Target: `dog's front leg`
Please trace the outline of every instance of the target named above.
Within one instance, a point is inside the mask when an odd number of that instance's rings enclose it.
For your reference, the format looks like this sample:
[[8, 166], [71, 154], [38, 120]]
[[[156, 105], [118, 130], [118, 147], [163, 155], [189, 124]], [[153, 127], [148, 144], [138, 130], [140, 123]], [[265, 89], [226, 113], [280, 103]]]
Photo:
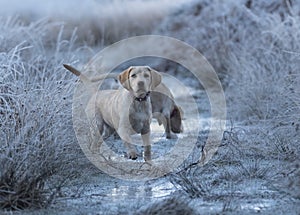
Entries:
[[145, 134], [140, 135], [142, 136], [142, 139], [144, 147], [144, 160], [146, 161], [150, 161], [151, 159], [151, 145], [150, 136], [150, 132], [149, 132]]
[[119, 128], [121, 129], [118, 129], [118, 133], [121, 138], [122, 139], [127, 150], [128, 158], [134, 160], [138, 159], [137, 158], [137, 154], [135, 146], [132, 144], [130, 143], [132, 143], [132, 139], [127, 130], [123, 128]]

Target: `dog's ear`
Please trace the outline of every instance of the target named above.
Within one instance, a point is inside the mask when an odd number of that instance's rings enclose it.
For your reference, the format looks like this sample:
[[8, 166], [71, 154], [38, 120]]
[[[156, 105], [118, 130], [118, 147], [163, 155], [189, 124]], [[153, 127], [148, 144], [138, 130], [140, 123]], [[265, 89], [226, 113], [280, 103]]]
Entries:
[[183, 132], [182, 120], [183, 116], [183, 112], [181, 108], [181, 107], [174, 105], [174, 108], [172, 112], [170, 117], [171, 125], [171, 130], [175, 133], [179, 133]]
[[162, 77], [159, 73], [160, 72], [155, 71], [155, 70], [149, 67], [148, 68], [150, 69], [151, 77], [151, 90], [155, 89], [155, 87], [156, 87], [161, 83]]
[[121, 84], [125, 89], [130, 90], [131, 86], [130, 88], [129, 77], [130, 73], [133, 68], [134, 67], [129, 67], [129, 68], [123, 71], [118, 77], [118, 79]]

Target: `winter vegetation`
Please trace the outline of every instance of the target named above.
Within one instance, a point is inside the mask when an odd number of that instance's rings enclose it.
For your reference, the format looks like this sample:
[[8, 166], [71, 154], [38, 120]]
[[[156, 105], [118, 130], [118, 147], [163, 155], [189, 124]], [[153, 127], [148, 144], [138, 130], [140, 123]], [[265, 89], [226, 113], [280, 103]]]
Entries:
[[[143, 0], [121, 1], [50, 1], [43, 6], [33, 0], [23, 3], [14, 0], [9, 2], [0, 1], [0, 213], [25, 214], [84, 214], [88, 213], [111, 214], [241, 214], [263, 213], [300, 214], [300, 163], [299, 158], [300, 122], [300, 3], [296, 0], [229, 0], [225, 1], [213, 0], [171, 1]], [[145, 182], [130, 183], [111, 178], [98, 170], [86, 159], [77, 142], [72, 121], [72, 97], [78, 79], [63, 69], [62, 64], [67, 63], [80, 67], [85, 64], [100, 50], [110, 44], [124, 38], [144, 34], [157, 34], [175, 37], [198, 49], [214, 67], [222, 83], [227, 103], [227, 126], [221, 145], [212, 159], [204, 166], [197, 165], [197, 159], [189, 158], [180, 169], [162, 178]], [[205, 116], [209, 116], [209, 105], [204, 91], [190, 74], [177, 64], [166, 65], [158, 61], [156, 67], [166, 70], [194, 90], [194, 98], [199, 104], [199, 111]], [[194, 153], [199, 155], [207, 137], [207, 129], [199, 132]], [[161, 143], [164, 147], [169, 142], [165, 140]]]
[[0, 157], [1, 161], [0, 182], [0, 208], [5, 209], [22, 209], [30, 207], [44, 207], [51, 203], [53, 199], [62, 186], [75, 176], [77, 171], [74, 167], [79, 159], [80, 155], [79, 147], [74, 144], [75, 138], [72, 126], [71, 99], [75, 82], [71, 75], [63, 72], [61, 66], [62, 62], [76, 59], [76, 50], [73, 46], [72, 38], [68, 41], [62, 41], [58, 35], [56, 46], [44, 46], [43, 35], [47, 34], [47, 30], [51, 24], [41, 21], [25, 25], [18, 18], [1, 18], [1, 54], [0, 103], [1, 133], [0, 137], [1, 143]]

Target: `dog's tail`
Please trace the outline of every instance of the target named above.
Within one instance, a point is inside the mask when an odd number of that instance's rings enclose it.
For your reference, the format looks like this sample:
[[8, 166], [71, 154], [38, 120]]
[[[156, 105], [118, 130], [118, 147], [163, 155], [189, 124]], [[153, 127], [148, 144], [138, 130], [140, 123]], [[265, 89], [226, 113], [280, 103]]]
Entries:
[[73, 67], [69, 65], [65, 64], [62, 65], [66, 68], [66, 69], [70, 71], [77, 76], [81, 77], [80, 76], [81, 74], [82, 73]]
[[63, 64], [64, 67], [71, 72], [80, 78], [80, 80], [84, 82], [84, 83], [88, 82], [89, 83], [94, 82], [98, 82], [98, 81], [110, 78], [113, 78], [117, 80], [119, 74], [115, 73], [102, 74], [94, 77], [92, 78], [91, 79], [82, 74], [82, 73], [73, 67], [69, 65], [65, 64]]
[[71, 72], [80, 78], [81, 81], [85, 84], [90, 84], [91, 82], [91, 81], [88, 77], [83, 74], [78, 70], [71, 66], [66, 64], [63, 64], [64, 67]]
[[113, 79], [118, 80], [118, 75], [120, 74], [114, 73], [110, 73], [106, 74], [103, 74], [96, 76], [91, 79], [91, 82], [98, 82], [98, 81], [110, 78], [115, 78]]

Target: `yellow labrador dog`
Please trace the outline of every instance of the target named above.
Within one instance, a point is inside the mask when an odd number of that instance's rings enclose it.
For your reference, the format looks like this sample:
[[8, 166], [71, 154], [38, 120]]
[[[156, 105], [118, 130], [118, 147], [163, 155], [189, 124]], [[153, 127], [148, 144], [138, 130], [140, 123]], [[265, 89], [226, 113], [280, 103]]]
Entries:
[[[181, 108], [175, 103], [174, 98], [169, 88], [165, 84], [161, 82], [160, 84], [156, 86], [155, 90], [150, 92], [152, 93], [150, 95], [151, 101], [153, 118], [156, 118], [159, 124], [159, 125], [163, 124], [165, 131], [167, 139], [176, 138], [176, 136], [171, 133], [179, 133], [183, 132], [182, 120], [183, 116], [183, 112]], [[110, 74], [105, 74], [94, 77], [89, 81], [93, 82], [97, 82], [104, 79], [112, 78], [117, 79], [119, 74], [115, 73], [108, 73]], [[108, 132], [109, 135], [112, 132]]]
[[[128, 152], [128, 157], [133, 160], [137, 159], [137, 153], [132, 141], [131, 135], [137, 133], [141, 134], [144, 147], [144, 160], [147, 161], [151, 160], [150, 124], [152, 119], [152, 109], [150, 97], [150, 92], [161, 83], [161, 75], [156, 71], [147, 66], [133, 66], [135, 67], [130, 67], [118, 75], [119, 82], [122, 84], [123, 88], [116, 90], [108, 90], [98, 91], [89, 101], [85, 111], [90, 120], [95, 120], [98, 128], [101, 134], [103, 133], [105, 129], [114, 129], [122, 139]], [[79, 77], [84, 82], [89, 79], [77, 70], [69, 65], [64, 65], [64, 67]], [[96, 148], [102, 143], [98, 142], [96, 147], [92, 145], [92, 148]]]

